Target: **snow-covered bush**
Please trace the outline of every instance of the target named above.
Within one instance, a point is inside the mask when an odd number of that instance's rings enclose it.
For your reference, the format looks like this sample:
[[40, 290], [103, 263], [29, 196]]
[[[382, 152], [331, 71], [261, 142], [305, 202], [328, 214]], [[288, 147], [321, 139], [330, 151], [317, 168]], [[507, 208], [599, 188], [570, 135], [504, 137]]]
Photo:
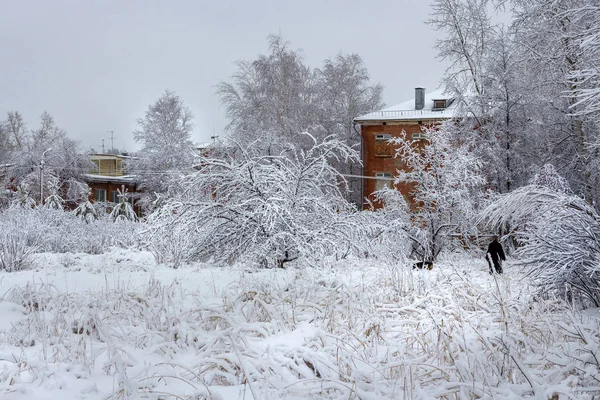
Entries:
[[94, 254], [102, 253], [108, 250], [111, 246], [122, 247], [130, 247], [137, 244], [139, 227], [132, 222], [124, 221], [114, 223], [106, 216], [102, 217], [92, 223], [88, 223], [70, 212], [43, 208], [31, 208], [11, 207], [0, 214], [0, 232], [10, 232], [10, 236], [19, 239], [10, 239], [9, 243], [24, 243], [24, 246], [36, 252], [80, 252]]
[[31, 208], [36, 206], [36, 202], [30, 194], [29, 190], [27, 188], [25, 184], [20, 184], [17, 188], [16, 196], [13, 195], [11, 205], [20, 207], [25, 208]]
[[515, 253], [519, 264], [527, 267], [532, 279], [546, 292], [551, 291], [571, 299], [576, 294], [581, 295], [586, 303], [590, 302], [600, 308], [600, 217], [592, 206], [579, 197], [567, 193], [555, 191], [547, 187], [528, 185], [503, 196], [485, 209], [481, 215], [481, 220], [493, 228], [505, 230], [509, 228], [521, 245]]
[[364, 218], [361, 224], [363, 230], [370, 228], [372, 231], [366, 236], [372, 239], [369, 241], [365, 241], [364, 245], [371, 245], [364, 251], [368, 251], [370, 256], [381, 258], [385, 258], [395, 261], [404, 260], [409, 255], [410, 245], [410, 214], [406, 200], [400, 192], [392, 188], [385, 187], [373, 193], [374, 199], [382, 206], [374, 211], [363, 211], [360, 218]]
[[61, 197], [60, 192], [61, 189], [59, 179], [55, 177], [51, 176], [48, 181], [48, 185], [50, 194], [44, 201], [43, 207], [50, 209], [59, 210], [63, 210], [64, 199]]
[[127, 190], [124, 185], [120, 188], [122, 189], [117, 189], [118, 197], [119, 202], [113, 206], [110, 214], [110, 218], [113, 222], [122, 221], [131, 221], [136, 222], [138, 218], [129, 199], [129, 195], [127, 194]]
[[15, 221], [12, 221], [8, 224], [3, 224], [2, 228], [0, 231], [0, 270], [11, 271], [26, 269], [32, 264], [32, 256], [36, 250], [35, 243], [28, 243], [27, 238], [19, 234]]
[[242, 148], [222, 158], [202, 157], [199, 161], [199, 171], [186, 178], [181, 187], [186, 188], [165, 201], [162, 207], [148, 218], [149, 226], [157, 232], [167, 232], [173, 224], [178, 226], [174, 233], [194, 240], [193, 255], [200, 259], [212, 259], [222, 262], [246, 260], [267, 266], [284, 266], [287, 262], [302, 258], [317, 260], [331, 254], [341, 257], [354, 253], [361, 253], [370, 227], [358, 218], [354, 206], [344, 199], [341, 187], [345, 179], [332, 165], [331, 161], [359, 160], [356, 151], [331, 136], [319, 141], [308, 133], [303, 133], [314, 144], [309, 150], [303, 150], [290, 146], [279, 155], [264, 155], [253, 147]]
[[98, 220], [98, 213], [96, 209], [92, 203], [87, 199], [79, 204], [72, 213], [77, 217], [88, 223]]
[[567, 180], [563, 178], [552, 164], [546, 164], [541, 167], [539, 171], [533, 176], [529, 182], [530, 185], [547, 187], [547, 188], [556, 192], [570, 195], [574, 194]]
[[427, 260], [434, 260], [452, 239], [453, 235], [466, 239], [477, 235], [475, 222], [482, 197], [481, 192], [484, 181], [481, 171], [482, 163], [470, 149], [459, 141], [452, 121], [425, 129], [426, 140], [408, 140], [405, 131], [400, 137], [391, 139], [390, 143], [397, 146], [395, 157], [401, 159], [406, 167], [397, 171], [395, 183], [412, 185], [413, 208], [416, 212], [414, 218], [414, 233], [411, 238], [418, 247], [418, 257]]
[[156, 223], [149, 229], [141, 233], [142, 239], [142, 245], [151, 252], [157, 264], [172, 263], [173, 268], [178, 268], [182, 263], [192, 261], [197, 251], [197, 244], [194, 237], [189, 235], [184, 225], [178, 223], [177, 218], [170, 216], [163, 215], [162, 220]]

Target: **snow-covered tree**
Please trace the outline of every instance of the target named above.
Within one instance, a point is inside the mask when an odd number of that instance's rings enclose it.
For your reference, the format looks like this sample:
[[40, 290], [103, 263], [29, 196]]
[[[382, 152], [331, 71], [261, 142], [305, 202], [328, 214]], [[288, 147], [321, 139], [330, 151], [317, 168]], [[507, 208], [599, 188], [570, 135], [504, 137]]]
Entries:
[[441, 125], [425, 129], [427, 140], [407, 140], [406, 134], [390, 140], [397, 148], [395, 157], [401, 159], [405, 167], [397, 171], [394, 184], [407, 184], [412, 186], [411, 193], [416, 222], [413, 240], [421, 245], [416, 254], [426, 260], [434, 260], [445, 246], [450, 234], [460, 234], [464, 239], [476, 234], [475, 227], [476, 211], [479, 207], [480, 195], [484, 180], [481, 174], [481, 161], [463, 144], [455, 137], [454, 122], [447, 122]]
[[[382, 95], [383, 87], [379, 84], [371, 85], [369, 73], [361, 57], [357, 54], [340, 54], [333, 58], [325, 60], [324, 66], [315, 70], [316, 78], [315, 82], [317, 97], [316, 101], [319, 103], [317, 120], [327, 135], [334, 134], [349, 146], [354, 146], [358, 149], [361, 142], [360, 131], [354, 126], [354, 118], [382, 108]], [[355, 163], [344, 163], [336, 166], [339, 171], [347, 175], [350, 192], [350, 200], [358, 205], [362, 204], [361, 191], [361, 180], [351, 175], [362, 175], [362, 165]]]
[[[384, 106], [381, 102], [382, 86], [370, 84], [369, 72], [358, 54], [339, 54], [333, 58], [325, 60], [322, 67], [314, 69], [305, 64], [301, 51], [293, 49], [281, 36], [271, 35], [269, 39], [269, 51], [253, 61], [238, 61], [238, 70], [229, 82], [221, 82], [218, 87], [218, 93], [230, 122], [227, 129], [236, 142], [244, 146], [262, 147], [263, 154], [270, 155], [278, 154], [290, 145], [307, 150], [314, 144], [304, 136], [297, 133], [308, 130], [319, 140], [334, 134], [347, 145], [359, 147], [360, 133], [353, 127], [353, 118]], [[361, 204], [359, 180], [346, 181], [351, 186], [346, 194], [352, 202]], [[351, 162], [335, 166], [345, 175], [360, 175], [360, 166]]]
[[250, 144], [255, 148], [260, 144], [263, 154], [277, 154], [289, 144], [297, 145], [306, 138], [296, 133], [315, 127], [319, 123], [316, 119], [317, 110], [314, 73], [304, 63], [300, 51], [290, 49], [289, 44], [280, 36], [271, 34], [268, 38], [269, 44], [269, 53], [261, 55], [254, 62], [238, 61], [238, 70], [230, 82], [221, 82], [218, 86], [218, 93], [230, 121], [227, 128], [234, 140], [247, 148]]
[[199, 162], [200, 170], [186, 178], [182, 185], [183, 190], [164, 202], [163, 206], [149, 217], [150, 226], [163, 233], [165, 224], [176, 226], [189, 238], [194, 238], [196, 257], [228, 262], [247, 260], [265, 265], [283, 265], [298, 258], [317, 259], [326, 255], [343, 255], [359, 252], [356, 247], [364, 245], [357, 238], [361, 229], [370, 229], [357, 219], [354, 207], [344, 199], [339, 182], [344, 179], [332, 165], [332, 161], [357, 161], [357, 152], [331, 136], [319, 141], [307, 132], [303, 134], [314, 143], [308, 150], [292, 148], [278, 155], [264, 155], [262, 146], [239, 147], [227, 157], [217, 159], [204, 157]]
[[141, 202], [148, 206], [156, 193], [164, 193], [185, 173], [191, 171], [194, 155], [194, 149], [191, 140], [191, 134], [193, 127], [193, 116], [191, 110], [186, 107], [182, 99], [173, 92], [167, 90], [157, 101], [149, 106], [143, 118], [137, 119], [138, 128], [134, 133], [134, 140], [141, 144], [142, 148], [128, 163], [128, 169], [138, 177], [138, 183], [145, 194]]
[[17, 150], [22, 149], [25, 144], [27, 132], [23, 118], [19, 112], [13, 111], [9, 111], [7, 114], [7, 119], [4, 121], [0, 121], [0, 165], [10, 162], [11, 157], [11, 153]]
[[571, 195], [573, 194], [568, 182], [556, 171], [555, 167], [551, 164], [545, 164], [531, 179], [529, 184], [536, 186], [543, 186], [553, 191], [560, 193]]
[[346, 54], [340, 53], [333, 58], [325, 60], [323, 66], [315, 70], [316, 78], [317, 100], [320, 104], [318, 110], [320, 114], [318, 121], [328, 134], [334, 134], [350, 146], [360, 143], [361, 137], [359, 132], [354, 129], [353, 122], [355, 117], [383, 108], [382, 98], [383, 86], [379, 84], [370, 85], [370, 74], [359, 54]]
[[90, 223], [94, 221], [98, 220], [98, 213], [96, 209], [93, 204], [88, 200], [90, 199], [86, 199], [80, 203], [73, 211], [74, 215], [78, 217], [87, 223]]
[[[436, 47], [441, 58], [450, 62], [446, 77], [447, 87], [456, 88], [459, 93], [478, 96], [484, 94], [484, 82], [485, 60], [492, 35], [494, 30], [488, 15], [488, 0], [434, 0], [432, 6], [431, 18], [427, 22], [436, 29], [444, 32], [444, 36], [436, 42]], [[480, 115], [481, 111], [474, 110], [473, 114]]]
[[517, 259], [517, 263], [526, 267], [542, 292], [553, 292], [572, 300], [574, 294], [580, 295], [588, 302], [600, 308], [600, 217], [592, 206], [583, 199], [567, 193], [555, 191], [546, 186], [527, 185], [503, 196], [482, 211], [481, 220], [493, 229], [510, 230], [521, 245], [514, 254]]
[[122, 185], [121, 189], [117, 189], [118, 203], [112, 206], [112, 210], [110, 214], [110, 218], [113, 222], [124, 221], [137, 221], [138, 218], [129, 199], [129, 195], [127, 193], [127, 189]]
[[43, 204], [43, 208], [58, 210], [63, 210], [64, 199], [60, 195], [61, 186], [58, 178], [54, 177], [50, 177], [48, 181], [49, 191], [49, 196], [45, 200]]
[[490, 0], [435, 0], [432, 5], [432, 17], [428, 22], [442, 34], [436, 45], [439, 56], [450, 63], [443, 80], [447, 91], [458, 99], [459, 115], [464, 118], [462, 136], [471, 141], [473, 149], [483, 162], [482, 170], [490, 187], [497, 191], [506, 192], [525, 183], [529, 175], [529, 165], [538, 161], [536, 146], [530, 146], [529, 137], [531, 132], [527, 125], [528, 118], [526, 104], [531, 101], [530, 84], [522, 78], [524, 73], [522, 60], [523, 56], [518, 50], [513, 31], [492, 22]]
[[596, 58], [589, 58], [584, 50], [583, 44], [590, 35], [590, 28], [594, 25], [588, 14], [582, 14], [575, 12], [592, 4], [586, 0], [512, 0], [511, 4], [514, 18], [512, 29], [515, 33], [515, 40], [519, 45], [519, 51], [525, 77], [533, 91], [529, 95], [538, 107], [530, 107], [529, 118], [531, 122], [528, 135], [534, 133], [538, 138], [536, 145], [546, 153], [540, 155], [544, 164], [551, 162], [569, 182], [575, 192], [585, 197], [588, 202], [592, 202], [598, 197], [597, 154], [589, 145], [594, 142], [598, 132], [591, 116], [583, 112], [585, 108], [583, 103], [577, 101], [578, 94], [590, 87], [579, 73], [595, 63]]
[[[41, 116], [41, 122], [39, 128], [33, 130], [26, 136], [22, 135], [22, 122], [19, 115], [13, 115], [11, 122], [14, 127], [10, 129], [20, 133], [13, 133], [17, 136], [21, 135], [21, 146], [11, 153], [11, 165], [8, 171], [8, 177], [14, 184], [27, 186], [27, 190], [32, 198], [41, 204], [40, 195], [45, 199], [51, 188], [47, 183], [54, 178], [58, 179], [61, 190], [66, 193], [66, 186], [68, 181], [81, 181], [81, 175], [89, 171], [92, 164], [82, 152], [77, 141], [70, 139], [64, 130], [58, 127], [50, 114], [44, 112]], [[68, 198], [64, 200], [72, 200]]]
[[36, 203], [35, 199], [31, 196], [26, 186], [21, 184], [17, 187], [17, 191], [16, 195], [13, 199], [12, 205], [24, 208], [31, 208], [35, 207]]
[[583, 60], [580, 68], [571, 72], [570, 79], [571, 84], [576, 85], [575, 91], [575, 95], [578, 102], [574, 105], [579, 108], [577, 111], [581, 114], [591, 115], [597, 123], [600, 122], [600, 66], [597, 59], [600, 55], [600, 5], [589, 1], [584, 3], [580, 3], [578, 7], [571, 8], [568, 13], [571, 18], [581, 25], [583, 30], [580, 39]]

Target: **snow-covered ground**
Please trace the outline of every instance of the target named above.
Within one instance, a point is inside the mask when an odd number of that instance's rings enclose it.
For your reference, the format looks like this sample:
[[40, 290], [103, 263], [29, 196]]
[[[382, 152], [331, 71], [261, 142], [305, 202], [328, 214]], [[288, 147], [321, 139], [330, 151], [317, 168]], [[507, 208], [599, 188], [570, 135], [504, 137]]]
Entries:
[[223, 268], [197, 264], [175, 269], [155, 264], [150, 253], [117, 249], [102, 255], [72, 254], [39, 254], [32, 270], [0, 274], [0, 397], [4, 399], [307, 399], [459, 399], [485, 398], [590, 399], [600, 395], [600, 348], [598, 312], [577, 313], [559, 300], [532, 295], [536, 291], [518, 269], [507, 263], [505, 276], [490, 277], [484, 260], [458, 256], [444, 258], [430, 271], [412, 270], [410, 266], [385, 264], [376, 260], [342, 260], [322, 268], [292, 266], [288, 269], [249, 270], [241, 266]]

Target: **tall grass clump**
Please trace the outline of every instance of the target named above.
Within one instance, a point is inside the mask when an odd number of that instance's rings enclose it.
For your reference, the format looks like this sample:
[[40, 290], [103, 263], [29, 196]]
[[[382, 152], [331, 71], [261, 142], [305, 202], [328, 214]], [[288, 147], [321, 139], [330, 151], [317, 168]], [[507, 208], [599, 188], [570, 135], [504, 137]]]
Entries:
[[55, 209], [11, 207], [0, 213], [0, 259], [2, 268], [7, 270], [22, 269], [28, 265], [32, 254], [42, 252], [52, 252], [56, 253], [77, 252], [92, 254], [100, 254], [107, 251], [113, 246], [126, 248], [138, 245], [138, 238], [139, 224], [129, 221], [121, 221], [113, 222], [106, 216], [102, 216], [91, 222], [80, 218], [70, 212]]

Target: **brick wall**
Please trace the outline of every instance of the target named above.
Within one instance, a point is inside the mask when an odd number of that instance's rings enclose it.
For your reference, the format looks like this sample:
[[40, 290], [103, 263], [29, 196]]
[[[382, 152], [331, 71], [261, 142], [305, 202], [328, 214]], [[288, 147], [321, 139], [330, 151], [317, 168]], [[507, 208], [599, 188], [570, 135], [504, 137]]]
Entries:
[[[400, 137], [403, 131], [406, 132], [408, 140], [412, 140], [412, 135], [418, 133], [422, 133], [422, 128], [436, 122], [434, 121], [426, 121], [427, 125], [419, 124], [420, 121], [413, 121], [399, 122], [396, 121], [392, 122], [377, 122], [361, 124], [361, 133], [363, 140], [362, 146], [363, 168], [363, 175], [369, 177], [375, 177], [377, 173], [389, 173], [391, 177], [395, 177], [398, 169], [405, 169], [406, 167], [402, 159], [395, 157], [395, 148], [387, 143], [385, 140], [377, 140], [376, 136], [379, 134], [388, 134], [392, 137]], [[385, 182], [374, 179], [363, 179], [363, 196], [368, 198], [373, 201], [372, 193]], [[413, 184], [405, 183], [401, 183], [395, 186], [398, 191], [408, 200], [412, 208], [415, 205], [410, 193], [413, 189]], [[374, 204], [376, 208], [380, 205]]]

